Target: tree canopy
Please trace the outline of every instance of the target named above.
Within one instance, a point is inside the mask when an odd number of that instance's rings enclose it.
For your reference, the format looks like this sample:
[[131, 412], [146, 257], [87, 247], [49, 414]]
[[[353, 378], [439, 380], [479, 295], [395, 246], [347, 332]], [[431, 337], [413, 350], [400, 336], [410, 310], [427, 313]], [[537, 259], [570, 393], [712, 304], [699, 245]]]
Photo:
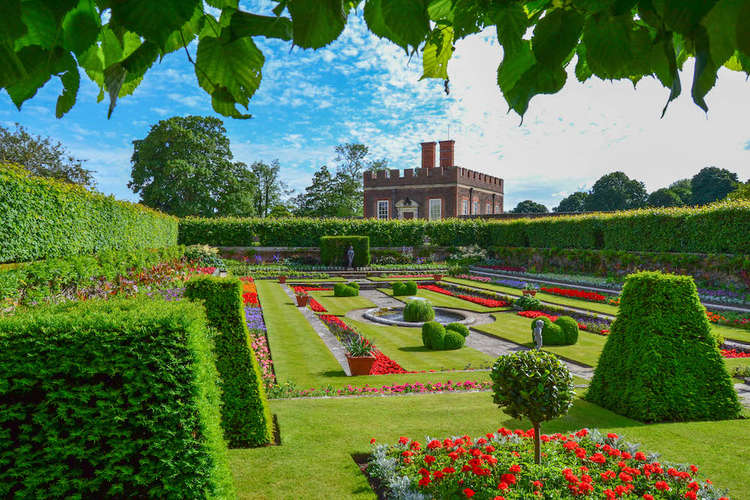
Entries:
[[560, 202], [558, 206], [553, 208], [553, 212], [568, 213], [581, 212], [585, 211], [585, 201], [589, 194], [586, 192], [579, 191], [571, 194], [562, 200]]
[[647, 198], [647, 192], [644, 183], [630, 178], [625, 173], [617, 171], [603, 176], [596, 181], [584, 203], [586, 211], [610, 211], [640, 208], [645, 205]]
[[653, 192], [648, 196], [647, 203], [648, 207], [668, 207], [681, 206], [683, 203], [679, 195], [669, 188], [660, 188]]
[[525, 200], [518, 203], [516, 207], [510, 213], [548, 213], [548, 209], [545, 205], [535, 202], [532, 200]]
[[49, 177], [80, 185], [90, 189], [95, 188], [94, 172], [83, 167], [84, 161], [73, 157], [59, 141], [55, 142], [50, 137], [35, 136], [30, 133], [20, 124], [16, 124], [15, 131], [0, 125], [0, 161], [13, 163], [23, 166], [33, 174], [42, 177]]
[[722, 169], [713, 166], [704, 168], [691, 179], [692, 201], [693, 205], [704, 205], [724, 198], [738, 187], [739, 183], [737, 174], [726, 169]]
[[[362, 10], [369, 31], [394, 43], [410, 55], [421, 53], [424, 78], [448, 79], [447, 67], [459, 39], [493, 26], [504, 55], [497, 72], [497, 83], [510, 108], [523, 117], [534, 95], [558, 93], [568, 79], [566, 69], [575, 58], [575, 77], [582, 82], [594, 76], [607, 80], [630, 80], [635, 84], [646, 75], [656, 78], [666, 89], [667, 104], [681, 94], [679, 72], [690, 57], [696, 59], [690, 93], [694, 102], [706, 111], [705, 95], [714, 87], [720, 66], [750, 74], [750, 0], [517, 0], [513, 1], [461, 0], [365, 0]], [[260, 85], [265, 57], [254, 41], [259, 37], [283, 40], [303, 49], [324, 47], [341, 36], [351, 11], [364, 3], [358, 0], [277, 0], [271, 16], [243, 10], [237, 0], [35, 0], [3, 0], [0, 4], [0, 84], [18, 108], [52, 78], [58, 78], [63, 86], [54, 113], [61, 118], [76, 102], [82, 72], [100, 87], [99, 101], [108, 95], [110, 116], [119, 98], [131, 94], [154, 63], [168, 54], [182, 49], [193, 66], [200, 87], [210, 96], [213, 109], [224, 116], [248, 118], [249, 101]]]

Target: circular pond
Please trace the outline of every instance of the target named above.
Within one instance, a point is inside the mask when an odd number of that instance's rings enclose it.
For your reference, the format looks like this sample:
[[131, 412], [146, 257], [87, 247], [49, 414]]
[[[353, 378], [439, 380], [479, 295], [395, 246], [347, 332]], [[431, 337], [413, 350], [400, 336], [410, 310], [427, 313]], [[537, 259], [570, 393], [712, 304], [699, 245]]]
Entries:
[[[374, 308], [365, 312], [363, 316], [371, 321], [394, 326], [402, 326], [421, 327], [424, 322], [412, 322], [404, 321], [403, 316], [403, 306], [399, 307], [381, 308]], [[435, 316], [433, 320], [442, 324], [446, 324], [455, 322], [468, 325], [474, 322], [474, 318], [460, 311], [434, 307]]]

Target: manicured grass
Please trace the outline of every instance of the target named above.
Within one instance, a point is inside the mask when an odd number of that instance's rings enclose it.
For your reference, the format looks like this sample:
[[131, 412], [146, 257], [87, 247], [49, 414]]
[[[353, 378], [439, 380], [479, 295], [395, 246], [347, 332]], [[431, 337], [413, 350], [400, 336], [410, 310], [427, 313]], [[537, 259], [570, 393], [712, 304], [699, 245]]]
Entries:
[[[377, 498], [352, 458], [352, 454], [369, 453], [369, 441], [373, 436], [379, 442], [394, 443], [401, 435], [417, 439], [424, 444], [425, 435], [439, 438], [466, 434], [475, 437], [500, 428], [529, 428], [531, 424], [511, 419], [494, 406], [489, 392], [478, 393], [421, 395], [417, 396], [271, 401], [272, 412], [278, 417], [282, 445], [262, 448], [230, 450], [230, 464], [238, 493], [241, 498], [273, 499], [282, 498], [326, 499], [333, 498]], [[750, 498], [750, 484], [747, 480], [750, 460], [750, 423], [746, 420], [645, 425], [615, 414], [582, 400], [577, 400], [567, 416], [542, 424], [544, 433], [567, 432], [584, 427], [594, 428], [623, 435], [631, 442], [641, 443], [644, 450], [661, 453], [660, 460], [697, 465], [702, 473], [718, 486], [730, 488], [730, 498]]]
[[350, 310], [376, 307], [372, 301], [364, 297], [359, 296], [351, 297], [334, 297], [334, 292], [332, 291], [311, 291], [307, 293], [317, 300], [322, 306], [326, 308], [329, 314], [341, 316]]
[[[426, 298], [431, 302], [433, 306], [460, 309], [476, 312], [491, 312], [504, 311], [509, 309], [508, 307], [500, 308], [489, 308], [469, 301], [424, 289], [418, 289], [417, 296]], [[393, 297], [392, 289], [377, 289]], [[394, 298], [403, 302], [410, 296], [396, 296]]]
[[339, 277], [319, 278], [301, 278], [299, 279], [295, 278], [291, 278], [287, 277], [287, 283], [335, 283], [337, 282], [348, 281], [343, 278]]
[[736, 340], [741, 342], [750, 343], [750, 330], [738, 328], [723, 325], [711, 324], [712, 328], [726, 339]]
[[400, 281], [417, 281], [432, 280], [434, 275], [435, 274], [427, 274], [423, 276], [418, 278], [392, 278], [376, 276], [369, 276], [368, 280], [377, 282]]
[[423, 346], [421, 335], [421, 328], [403, 327], [395, 327], [361, 322], [346, 318], [345, 322], [353, 327], [363, 335], [374, 342], [378, 349], [402, 366], [405, 370], [414, 371], [435, 369], [434, 370], [489, 368], [495, 359], [475, 349], [465, 346], [457, 350], [430, 350]]
[[[616, 315], [619, 307], [580, 299], [571, 298], [543, 292], [537, 292], [536, 297], [543, 301], [556, 304], [569, 306], [605, 314]], [[521, 296], [523, 292], [519, 289], [490, 283], [485, 283], [469, 280], [450, 278], [444, 278], [444, 281], [462, 285], [471, 286], [516, 296]]]

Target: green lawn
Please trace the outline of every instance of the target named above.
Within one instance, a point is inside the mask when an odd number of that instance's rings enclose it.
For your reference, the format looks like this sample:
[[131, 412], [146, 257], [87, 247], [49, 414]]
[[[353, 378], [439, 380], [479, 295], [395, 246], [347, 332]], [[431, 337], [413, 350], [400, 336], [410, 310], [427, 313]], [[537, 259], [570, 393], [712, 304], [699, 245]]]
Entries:
[[[431, 280], [435, 274], [427, 274], [423, 276], [418, 278], [392, 278], [380, 276], [368, 276], [368, 280], [377, 282], [392, 281], [412, 281]], [[438, 274], [443, 274], [442, 272]]]
[[385, 354], [398, 363], [406, 370], [414, 371], [427, 370], [449, 370], [483, 368], [489, 368], [495, 359], [475, 349], [465, 346], [457, 350], [447, 350], [437, 351], [428, 349], [423, 346], [421, 335], [421, 328], [386, 326], [357, 321], [347, 318], [345, 322], [356, 329], [363, 335], [374, 342], [377, 347]]
[[[394, 443], [401, 435], [424, 441], [425, 435], [438, 438], [466, 434], [478, 436], [504, 426], [510, 428], [529, 427], [529, 423], [513, 420], [494, 406], [489, 392], [479, 393], [421, 395], [417, 396], [271, 401], [271, 410], [278, 418], [282, 445], [261, 448], [230, 450], [230, 463], [237, 491], [241, 498], [269, 499], [284, 498], [324, 499], [335, 498], [376, 498], [351, 455], [370, 452], [369, 440], [373, 437], [380, 442]], [[544, 433], [568, 432], [585, 426], [624, 435], [628, 441], [641, 443], [645, 451], [661, 452], [661, 461], [696, 464], [702, 473], [718, 486], [729, 488], [732, 499], [750, 498], [750, 420], [644, 425], [578, 399], [567, 416], [542, 424]]]
[[[477, 312], [491, 312], [504, 311], [509, 309], [508, 307], [500, 308], [489, 308], [469, 301], [424, 289], [418, 289], [417, 296], [426, 298], [431, 302], [433, 306], [467, 310]], [[393, 297], [392, 289], [377, 289]], [[410, 296], [396, 296], [395, 299], [403, 301]]]
[[341, 316], [350, 310], [376, 307], [374, 303], [368, 299], [360, 296], [352, 297], [334, 297], [333, 290], [329, 291], [312, 291], [307, 293], [317, 300], [322, 306], [326, 308], [329, 314]]
[[287, 280], [288, 283], [333, 283], [347, 281], [343, 278], [339, 277], [319, 278], [298, 278], [300, 279], [288, 277]]
[[750, 330], [749, 330], [722, 325], [711, 324], [715, 331], [722, 335], [725, 339], [729, 339], [736, 340], [741, 342], [750, 343]]

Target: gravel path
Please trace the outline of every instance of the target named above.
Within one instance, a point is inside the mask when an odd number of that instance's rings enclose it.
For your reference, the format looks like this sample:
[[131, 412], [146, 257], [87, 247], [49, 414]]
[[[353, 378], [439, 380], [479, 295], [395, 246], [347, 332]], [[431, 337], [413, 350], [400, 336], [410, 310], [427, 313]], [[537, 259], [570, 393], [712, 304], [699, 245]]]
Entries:
[[389, 307], [398, 307], [403, 306], [403, 303], [380, 291], [375, 289], [361, 289], [360, 292], [360, 296], [364, 297], [370, 300], [377, 306], [382, 308]]

